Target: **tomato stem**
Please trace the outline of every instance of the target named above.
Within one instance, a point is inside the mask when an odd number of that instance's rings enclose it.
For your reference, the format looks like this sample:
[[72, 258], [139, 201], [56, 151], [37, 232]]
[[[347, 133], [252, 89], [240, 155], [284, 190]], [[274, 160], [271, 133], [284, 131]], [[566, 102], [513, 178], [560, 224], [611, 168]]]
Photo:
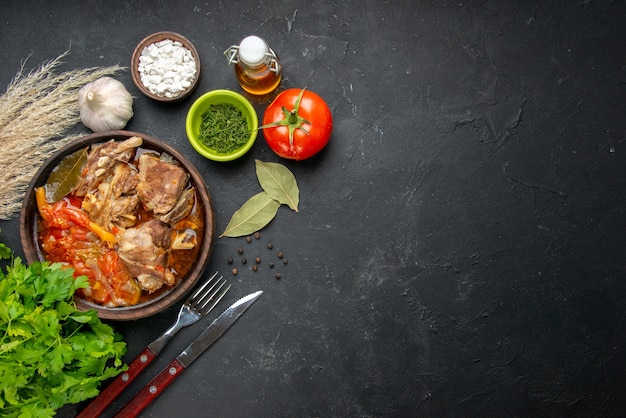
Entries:
[[292, 110], [289, 110], [283, 106], [282, 110], [285, 117], [278, 121], [258, 127], [258, 129], [263, 129], [280, 126], [285, 126], [288, 128], [290, 145], [293, 145], [293, 136], [296, 129], [300, 129], [304, 134], [309, 135], [309, 131], [301, 125], [306, 124], [312, 125], [311, 122], [301, 117], [298, 112], [302, 98], [304, 94], [305, 88], [303, 88], [299, 94]]
[[298, 120], [298, 116], [296, 108], [289, 113], [288, 119], [288, 123], [291, 124], [296, 124]]

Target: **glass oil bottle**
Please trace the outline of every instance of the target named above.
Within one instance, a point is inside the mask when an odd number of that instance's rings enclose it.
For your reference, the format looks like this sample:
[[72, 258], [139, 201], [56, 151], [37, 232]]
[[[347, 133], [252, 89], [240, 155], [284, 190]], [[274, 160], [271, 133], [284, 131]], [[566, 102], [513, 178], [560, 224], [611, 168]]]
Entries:
[[238, 46], [234, 45], [228, 48], [224, 53], [228, 60], [229, 64], [234, 64], [235, 75], [242, 89], [253, 95], [265, 95], [274, 91], [280, 83], [282, 75], [282, 67], [276, 54], [269, 46], [266, 41], [257, 36], [248, 36], [242, 40]]

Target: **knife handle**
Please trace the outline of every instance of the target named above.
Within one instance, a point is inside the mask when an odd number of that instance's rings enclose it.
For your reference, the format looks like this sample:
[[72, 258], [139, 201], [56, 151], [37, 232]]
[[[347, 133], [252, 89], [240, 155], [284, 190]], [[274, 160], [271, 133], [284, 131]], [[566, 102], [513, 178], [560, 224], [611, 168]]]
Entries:
[[115, 415], [115, 418], [127, 418], [136, 417], [147, 406], [162, 393], [173, 380], [184, 371], [185, 367], [176, 359], [175, 359], [165, 368], [149, 383], [127, 404]]
[[155, 358], [156, 354], [152, 352], [149, 348], [145, 348], [129, 365], [128, 369], [124, 372], [120, 374], [103, 390], [100, 393], [76, 418], [95, 418], [99, 416], [120, 394]]

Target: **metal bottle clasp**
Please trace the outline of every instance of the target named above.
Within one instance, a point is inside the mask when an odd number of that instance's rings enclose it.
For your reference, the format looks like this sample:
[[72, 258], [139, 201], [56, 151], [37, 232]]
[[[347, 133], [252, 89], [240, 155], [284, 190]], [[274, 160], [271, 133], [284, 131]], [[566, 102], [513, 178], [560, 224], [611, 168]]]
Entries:
[[270, 58], [270, 62], [269, 65], [270, 71], [275, 72], [273, 73], [279, 74], [281, 70], [281, 65], [274, 51], [270, 48], [269, 49], [269, 53], [267, 54]]
[[225, 52], [224, 50], [224, 55], [225, 55], [228, 61], [229, 65], [236, 64], [238, 63], [237, 57], [238, 53], [239, 47], [238, 45], [231, 45]]
[[[268, 68], [269, 66], [270, 71], [279, 74], [281, 70], [281, 65], [274, 51], [270, 47], [268, 53], [267, 51], [266, 56], [270, 58]], [[239, 45], [231, 45], [224, 53], [230, 65], [239, 63], [238, 57]]]

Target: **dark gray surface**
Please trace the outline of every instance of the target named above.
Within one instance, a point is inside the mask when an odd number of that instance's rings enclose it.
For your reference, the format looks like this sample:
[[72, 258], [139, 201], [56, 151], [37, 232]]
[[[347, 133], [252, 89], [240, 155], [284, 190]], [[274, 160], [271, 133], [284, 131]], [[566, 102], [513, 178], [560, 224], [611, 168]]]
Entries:
[[[222, 308], [239, 296], [261, 288], [266, 293], [225, 336], [201, 357], [144, 412], [144, 417], [340, 416], [623, 416], [626, 393], [625, 317], [626, 89], [624, 1], [497, 1], [201, 2], [3, 1], [0, 16], [0, 84], [3, 90], [28, 56], [26, 67], [31, 69], [71, 48], [64, 69], [128, 63], [134, 46], [148, 33], [175, 30], [193, 41], [203, 61], [202, 81], [191, 99], [164, 106], [140, 95], [127, 72], [118, 77], [135, 96], [135, 115], [126, 128], [161, 138], [184, 152], [205, 177], [215, 204], [218, 233], [224, 229], [232, 213], [259, 188], [254, 171], [254, 159], [283, 162], [295, 173], [302, 194], [299, 214], [282, 207], [259, 241], [248, 244], [242, 239], [218, 239], [207, 272], [231, 270], [225, 260], [243, 246], [250, 261], [257, 254], [267, 258], [269, 240], [290, 259], [279, 282], [266, 269], [255, 273], [241, 266]], [[249, 155], [233, 164], [212, 163], [199, 157], [187, 143], [184, 128], [185, 112], [197, 96], [216, 87], [240, 90], [222, 52], [250, 33], [265, 37], [280, 56], [286, 73], [281, 87], [308, 87], [326, 99], [334, 115], [334, 134], [325, 152], [310, 160], [298, 163], [281, 160], [270, 151], [261, 136]], [[128, 361], [175, 320], [176, 308], [154, 317], [115, 325], [128, 343]], [[183, 330], [135, 385], [108, 412], [120, 407], [199, 333], [199, 327]], [[20, 252], [18, 216], [0, 224], [0, 239]], [[59, 411], [59, 416], [72, 416], [79, 408], [73, 405]], [[264, 103], [256, 103], [261, 117]]]

